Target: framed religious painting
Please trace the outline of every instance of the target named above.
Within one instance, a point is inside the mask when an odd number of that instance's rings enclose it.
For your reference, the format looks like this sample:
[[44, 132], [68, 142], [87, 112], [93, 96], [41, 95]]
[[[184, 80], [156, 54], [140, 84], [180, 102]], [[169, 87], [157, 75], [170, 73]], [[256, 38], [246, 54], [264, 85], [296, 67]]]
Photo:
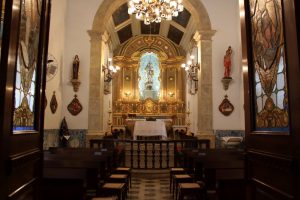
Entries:
[[74, 98], [69, 104], [67, 108], [70, 113], [74, 116], [78, 115], [82, 110], [83, 108], [77, 97], [76, 93], [74, 96]]
[[223, 100], [219, 106], [219, 110], [224, 116], [228, 116], [234, 111], [234, 107], [228, 99], [228, 97], [226, 94]]

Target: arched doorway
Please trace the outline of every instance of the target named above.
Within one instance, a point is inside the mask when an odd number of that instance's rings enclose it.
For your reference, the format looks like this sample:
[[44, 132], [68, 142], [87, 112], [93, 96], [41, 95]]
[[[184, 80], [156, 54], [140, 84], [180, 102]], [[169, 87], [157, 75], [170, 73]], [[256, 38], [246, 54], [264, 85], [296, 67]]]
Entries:
[[[112, 16], [115, 10], [117, 9], [127, 1], [123, 0], [116, 0], [112, 2], [108, 0], [105, 0], [100, 6], [94, 18], [92, 29], [88, 31], [91, 38], [90, 81], [90, 87], [89, 104], [89, 111], [94, 111], [89, 113], [89, 121], [88, 130], [89, 134], [98, 133], [102, 133], [106, 128], [106, 123], [103, 119], [107, 116], [105, 108], [108, 103], [105, 104], [103, 89], [103, 75], [101, 72], [104, 59], [102, 53], [108, 45], [113, 52], [113, 41], [111, 41], [107, 32], [107, 28], [106, 24]], [[212, 133], [212, 77], [212, 43], [211, 39], [215, 32], [211, 27], [209, 16], [202, 2], [197, 0], [183, 2], [185, 7], [193, 17], [193, 22], [196, 28], [196, 32], [193, 35], [193, 42], [199, 50], [199, 60], [201, 63], [201, 68], [200, 73], [198, 73], [199, 86], [198, 93], [192, 97], [197, 99], [197, 107], [193, 117], [198, 119], [195, 125], [199, 133]], [[99, 74], [98, 78], [95, 74]]]

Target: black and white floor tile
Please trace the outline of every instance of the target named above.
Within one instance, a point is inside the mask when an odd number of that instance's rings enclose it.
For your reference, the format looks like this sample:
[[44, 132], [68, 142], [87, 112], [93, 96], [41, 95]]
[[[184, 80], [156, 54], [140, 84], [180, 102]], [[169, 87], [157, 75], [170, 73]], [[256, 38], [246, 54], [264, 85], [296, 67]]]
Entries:
[[129, 191], [128, 198], [128, 200], [171, 200], [174, 198], [173, 197], [169, 190], [169, 176], [168, 172], [151, 170], [144, 170], [146, 171], [133, 172], [132, 177], [132, 186]]

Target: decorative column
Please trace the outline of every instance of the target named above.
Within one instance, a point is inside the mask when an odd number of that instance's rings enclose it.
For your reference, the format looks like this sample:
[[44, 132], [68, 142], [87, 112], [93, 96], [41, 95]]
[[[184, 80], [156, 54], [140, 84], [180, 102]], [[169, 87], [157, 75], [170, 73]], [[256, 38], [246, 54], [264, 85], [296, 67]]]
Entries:
[[212, 129], [213, 114], [212, 103], [212, 42], [211, 38], [215, 33], [217, 31], [211, 30], [207, 31], [201, 31], [197, 32], [194, 36], [194, 40], [196, 41], [198, 50], [198, 55], [200, 59], [201, 67], [200, 72], [198, 75], [199, 85], [199, 89], [197, 94], [198, 96], [198, 134], [211, 134], [213, 130]]
[[102, 66], [104, 63], [104, 54], [103, 49], [104, 50], [108, 39], [108, 35], [106, 32], [102, 33], [94, 30], [89, 30], [88, 33], [90, 37], [91, 47], [90, 51], [91, 53], [90, 69], [89, 94], [89, 105], [88, 118], [89, 116], [88, 123], [88, 134], [99, 135], [103, 134], [103, 117], [104, 113], [103, 109], [104, 91], [104, 76], [102, 72]]

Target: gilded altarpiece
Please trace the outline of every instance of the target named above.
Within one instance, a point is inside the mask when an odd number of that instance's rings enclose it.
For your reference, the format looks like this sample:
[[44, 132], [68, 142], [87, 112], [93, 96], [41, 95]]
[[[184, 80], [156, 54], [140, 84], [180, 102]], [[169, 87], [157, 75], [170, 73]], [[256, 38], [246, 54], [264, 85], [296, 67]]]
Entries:
[[[138, 36], [131, 39], [117, 50], [114, 54], [114, 63], [121, 67], [120, 73], [117, 73], [113, 83], [113, 125], [124, 125], [125, 119], [133, 116], [136, 118], [143, 118], [152, 117], [164, 119], [171, 119], [173, 124], [181, 125], [185, 123], [185, 104], [184, 100], [185, 88], [183, 79], [185, 78], [184, 70], [180, 66], [184, 61], [183, 51], [176, 45], [167, 39], [160, 36]], [[158, 75], [159, 85], [159, 91], [151, 99], [151, 96], [142, 97], [143, 91], [140, 91], [140, 81], [144, 75], [143, 72], [146, 73], [147, 66], [140, 70], [142, 63], [141, 58], [149, 53], [158, 58], [157, 64], [152, 59], [152, 64], [156, 64], [158, 65], [153, 67], [159, 72], [154, 72], [154, 79], [157, 73]], [[151, 86], [147, 85], [144, 89], [151, 89]]]

